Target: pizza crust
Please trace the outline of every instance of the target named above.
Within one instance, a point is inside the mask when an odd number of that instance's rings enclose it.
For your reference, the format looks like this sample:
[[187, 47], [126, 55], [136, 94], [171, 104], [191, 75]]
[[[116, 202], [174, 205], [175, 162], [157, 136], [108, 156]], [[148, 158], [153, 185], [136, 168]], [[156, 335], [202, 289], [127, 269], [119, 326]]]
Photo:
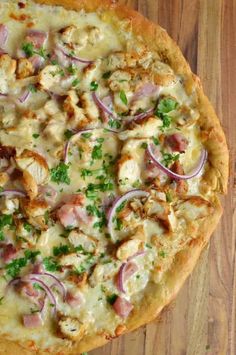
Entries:
[[[200, 126], [202, 131], [203, 141], [208, 151], [208, 158], [209, 164], [203, 179], [215, 190], [214, 213], [207, 217], [199, 220], [198, 225], [197, 234], [187, 247], [177, 254], [172, 265], [171, 269], [166, 272], [163, 278], [165, 282], [165, 286], [152, 283], [145, 292], [145, 296], [139, 308], [134, 311], [129, 318], [124, 329], [124, 333], [131, 331], [155, 319], [165, 306], [172, 301], [187, 278], [192, 271], [203, 249], [208, 242], [222, 214], [222, 208], [217, 193], [226, 193], [227, 189], [229, 162], [229, 155], [225, 137], [219, 121], [210, 102], [204, 94], [199, 78], [191, 72], [190, 67], [183, 56], [179, 48], [176, 44], [169, 36], [166, 31], [159, 26], [151, 22], [138, 13], [124, 6], [115, 4], [113, 0], [33, 0], [38, 3], [49, 5], [61, 5], [68, 9], [79, 10], [84, 9], [87, 11], [107, 10], [107, 16], [114, 16], [114, 14], [120, 19], [129, 19], [134, 33], [141, 36], [148, 45], [150, 49], [156, 50], [162, 59], [172, 67], [176, 74], [183, 76], [188, 94], [195, 92], [197, 96], [198, 108], [200, 112]], [[50, 349], [53, 354], [63, 355], [70, 354], [78, 355], [79, 353], [87, 351], [107, 343], [110, 339], [106, 334], [97, 335], [90, 336], [86, 336], [78, 342], [75, 342], [71, 348], [61, 349]], [[2, 338], [1, 343], [1, 354], [15, 354], [20, 352], [23, 355], [28, 355], [33, 353], [42, 354], [48, 354], [48, 351], [43, 351], [37, 350], [31, 342], [24, 344], [20, 344]]]

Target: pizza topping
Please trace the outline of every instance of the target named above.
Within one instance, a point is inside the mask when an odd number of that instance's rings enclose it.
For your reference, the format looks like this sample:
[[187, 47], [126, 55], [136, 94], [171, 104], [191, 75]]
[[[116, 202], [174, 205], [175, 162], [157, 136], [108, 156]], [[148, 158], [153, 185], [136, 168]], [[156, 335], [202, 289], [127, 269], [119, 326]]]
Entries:
[[126, 319], [129, 315], [133, 308], [133, 305], [128, 301], [124, 298], [121, 297], [117, 297], [116, 301], [114, 302], [113, 307], [114, 310], [121, 318]]
[[138, 271], [138, 267], [136, 263], [133, 262], [123, 263], [119, 271], [117, 278], [117, 287], [120, 292], [125, 293], [125, 289], [124, 285], [127, 280], [135, 273]]
[[39, 312], [31, 314], [25, 315], [23, 317], [23, 323], [26, 328], [37, 328], [43, 325], [42, 317], [41, 316]]
[[17, 251], [15, 247], [11, 244], [7, 244], [3, 246], [2, 253], [2, 257], [4, 262], [7, 263], [16, 258], [17, 254]]
[[155, 156], [153, 152], [153, 145], [148, 145], [148, 152], [150, 156], [150, 157], [155, 165], [169, 176], [176, 180], [180, 179], [187, 180], [192, 178], [200, 174], [200, 173], [203, 168], [207, 158], [207, 154], [206, 150], [202, 150], [201, 155], [199, 161], [197, 165], [194, 169], [193, 171], [186, 175], [180, 175], [175, 173], [162, 164]]
[[188, 145], [188, 141], [187, 140], [183, 135], [179, 133], [177, 133], [170, 135], [166, 136], [165, 140], [165, 144], [170, 147], [172, 151], [176, 151], [181, 153], [185, 152], [186, 149]]
[[0, 24], [0, 48], [3, 48], [6, 44], [8, 39], [9, 33], [7, 26], [3, 24]]

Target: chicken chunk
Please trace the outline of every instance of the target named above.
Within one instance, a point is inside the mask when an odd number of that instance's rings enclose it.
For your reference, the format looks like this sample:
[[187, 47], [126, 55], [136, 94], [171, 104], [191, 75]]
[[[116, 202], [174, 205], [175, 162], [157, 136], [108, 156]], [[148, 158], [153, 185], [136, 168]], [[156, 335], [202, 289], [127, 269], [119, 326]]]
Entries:
[[58, 324], [60, 332], [62, 336], [71, 340], [75, 340], [78, 341], [83, 337], [85, 330], [85, 325], [79, 322], [79, 320], [75, 318], [67, 317], [66, 318], [65, 316], [60, 319]]
[[138, 252], [142, 242], [138, 239], [129, 239], [131, 240], [126, 241], [120, 245], [116, 252], [116, 256], [119, 260], [123, 261], [128, 259], [128, 258], [132, 256]]
[[92, 287], [94, 287], [104, 281], [106, 281], [113, 278], [117, 272], [119, 268], [119, 263], [109, 262], [111, 263], [103, 264], [97, 264], [94, 269], [92, 274], [89, 279], [89, 282]]
[[23, 210], [23, 211], [28, 219], [29, 223], [35, 227], [36, 228], [42, 230], [47, 230], [48, 228], [46, 218], [46, 212], [48, 211], [48, 207], [49, 207], [46, 201], [38, 200], [21, 199], [21, 206]]
[[46, 161], [44, 157], [43, 157], [37, 153], [36, 152], [25, 149], [20, 155], [15, 158], [16, 163], [19, 168], [23, 171], [25, 170], [32, 175], [38, 185], [41, 185], [47, 182], [49, 175], [49, 169]]
[[86, 260], [87, 256], [85, 255], [78, 254], [74, 253], [70, 253], [72, 254], [65, 255], [60, 258], [60, 264], [64, 266], [72, 266], [78, 269], [85, 260]]
[[211, 214], [213, 213], [213, 208], [210, 202], [206, 200], [199, 196], [191, 196], [189, 197], [185, 197], [187, 198], [182, 201], [178, 202], [176, 206], [175, 207], [176, 212], [175, 212], [178, 218], [182, 217], [188, 221], [193, 221], [202, 218], [206, 217]]
[[85, 93], [83, 93], [80, 97], [80, 101], [86, 117], [92, 122], [97, 123], [98, 121], [99, 116], [99, 112], [98, 108], [93, 99], [91, 94], [87, 92]]
[[43, 134], [53, 142], [53, 143], [60, 144], [62, 143], [64, 139], [65, 125], [65, 115], [59, 112], [58, 112], [48, 121], [46, 126], [43, 131]]
[[33, 75], [34, 72], [34, 68], [32, 64], [28, 59], [24, 58], [21, 58], [18, 60], [16, 73], [17, 79], [23, 79], [32, 75]]
[[113, 72], [111, 76], [108, 81], [110, 89], [114, 92], [120, 91], [122, 90], [127, 91], [130, 89], [130, 85], [129, 83], [131, 79], [131, 74], [128, 72], [123, 70], [118, 70], [114, 72]]
[[98, 244], [97, 240], [84, 234], [84, 233], [73, 230], [74, 231], [71, 231], [68, 237], [69, 242], [76, 248], [81, 247], [81, 250], [85, 250], [86, 252], [93, 253], [96, 251], [97, 244]]
[[50, 91], [51, 89], [54, 93], [58, 87], [61, 81], [62, 75], [62, 70], [60, 66], [56, 65], [49, 65], [43, 68], [43, 70], [39, 73], [38, 77], [38, 81], [40, 86], [42, 90]]
[[118, 178], [119, 188], [121, 192], [129, 191], [129, 190], [133, 188], [136, 182], [141, 180], [141, 170], [139, 165], [137, 161], [129, 154], [124, 154], [120, 159], [118, 162]]
[[7, 94], [9, 90], [9, 86], [11, 82], [15, 80], [16, 62], [16, 60], [12, 59], [9, 55], [5, 54], [4, 54], [0, 56], [0, 93], [5, 94]]
[[122, 131], [124, 132], [119, 133], [119, 137], [121, 140], [125, 140], [129, 138], [148, 138], [154, 136], [158, 136], [159, 130], [160, 130], [160, 126], [162, 126], [162, 121], [159, 119], [155, 117], [149, 117], [147, 118], [142, 120], [141, 122], [137, 123], [131, 123], [128, 130]]

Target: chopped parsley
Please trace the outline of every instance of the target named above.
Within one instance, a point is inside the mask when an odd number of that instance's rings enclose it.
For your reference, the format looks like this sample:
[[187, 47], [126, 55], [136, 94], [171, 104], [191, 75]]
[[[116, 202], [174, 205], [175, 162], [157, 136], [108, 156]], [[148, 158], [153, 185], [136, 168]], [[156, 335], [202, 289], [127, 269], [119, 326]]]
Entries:
[[70, 64], [68, 68], [67, 66], [67, 72], [70, 74], [75, 75], [77, 71], [77, 67], [75, 65], [71, 64]]
[[168, 191], [165, 193], [166, 197], [166, 201], [170, 203], [171, 201], [172, 203], [173, 198], [172, 200], [172, 196], [170, 192]]
[[64, 135], [67, 140], [69, 140], [74, 134], [74, 132], [68, 129], [64, 132]]
[[166, 252], [162, 250], [163, 251], [159, 251], [158, 255], [163, 258], [164, 258], [168, 255], [167, 254]]
[[1, 297], [0, 298], [0, 304], [1, 306], [4, 299], [4, 296], [3, 296]]
[[30, 85], [29, 83], [28, 88], [31, 93], [36, 93], [37, 91], [37, 89], [35, 85], [31, 84]]
[[118, 120], [114, 119], [109, 119], [108, 124], [111, 128], [119, 129], [121, 126], [121, 124]]
[[159, 140], [155, 137], [152, 137], [153, 142], [155, 145], [159, 145], [160, 144]]
[[162, 153], [163, 155], [162, 163], [167, 167], [171, 165], [174, 162], [178, 160], [179, 160], [180, 154], [163, 153]]
[[60, 164], [54, 168], [52, 168], [50, 172], [51, 172], [51, 181], [52, 181], [58, 184], [60, 183], [64, 183], [68, 185], [69, 185], [71, 181], [68, 175], [68, 171], [69, 167], [68, 165], [62, 162]]
[[93, 172], [91, 170], [87, 169], [82, 169], [81, 172], [81, 176], [84, 180], [85, 178], [86, 177], [94, 175], [93, 174]]
[[85, 139], [87, 139], [91, 137], [92, 135], [92, 133], [82, 133], [82, 137]]
[[97, 160], [102, 159], [102, 144], [98, 144], [100, 145], [95, 145], [92, 151], [92, 158], [93, 160]]
[[120, 218], [116, 218], [114, 219], [115, 225], [115, 230], [120, 231], [121, 231], [123, 227], [123, 223], [121, 219]]
[[167, 114], [170, 112], [174, 110], [178, 107], [178, 103], [175, 99], [168, 97], [170, 98], [163, 98], [158, 104], [155, 113], [155, 115], [161, 118], [163, 122], [162, 130], [169, 127], [171, 123], [171, 117]]
[[79, 85], [80, 81], [77, 77], [76, 79], [73, 80], [71, 85], [73, 86], [71, 87], [77, 87]]
[[58, 256], [65, 255], [70, 253], [70, 249], [68, 245], [59, 245], [61, 246], [57, 246], [53, 247], [53, 254], [54, 256]]
[[127, 106], [128, 102], [127, 96], [126, 95], [124, 91], [122, 89], [120, 92], [120, 95], [119, 95], [122, 102]]
[[141, 145], [142, 150], [143, 149], [147, 149], [148, 145], [146, 142], [143, 142]]
[[115, 294], [111, 294], [112, 295], [108, 295], [106, 298], [107, 302], [111, 305], [113, 305], [118, 297], [119, 296]]
[[123, 201], [116, 209], [116, 213], [117, 213], [121, 212], [124, 208], [126, 204], [127, 201]]
[[31, 136], [35, 139], [36, 139], [40, 137], [40, 134], [35, 133]]
[[33, 43], [29, 42], [30, 43], [23, 43], [22, 48], [22, 49], [26, 55], [28, 57], [32, 57], [34, 54], [34, 47]]
[[17, 277], [19, 274], [22, 268], [26, 266], [28, 263], [29, 262], [34, 262], [36, 256], [40, 254], [40, 252], [38, 251], [25, 250], [24, 255], [25, 253], [25, 257], [20, 258], [12, 260], [9, 264], [6, 265], [6, 269], [7, 275], [12, 277], [13, 278]]
[[0, 241], [4, 240], [3, 228], [7, 226], [12, 226], [13, 224], [13, 219], [12, 215], [10, 215], [2, 214], [0, 217]]
[[92, 91], [96, 91], [98, 88], [98, 83], [96, 81], [92, 81], [90, 84], [90, 90]]
[[23, 226], [24, 226], [24, 228], [27, 232], [31, 232], [32, 228], [32, 227], [29, 223], [25, 222]]
[[51, 256], [47, 257], [46, 256], [43, 260], [43, 263], [46, 270], [52, 272], [58, 271], [60, 268], [60, 266], [56, 260]]
[[25, 53], [27, 57], [31, 57], [35, 54], [36, 54], [44, 58], [45, 60], [47, 57], [47, 55], [45, 49], [41, 47], [37, 52], [35, 49], [33, 43], [29, 42], [25, 42], [27, 43], [23, 43], [22, 47], [21, 47], [24, 52]]

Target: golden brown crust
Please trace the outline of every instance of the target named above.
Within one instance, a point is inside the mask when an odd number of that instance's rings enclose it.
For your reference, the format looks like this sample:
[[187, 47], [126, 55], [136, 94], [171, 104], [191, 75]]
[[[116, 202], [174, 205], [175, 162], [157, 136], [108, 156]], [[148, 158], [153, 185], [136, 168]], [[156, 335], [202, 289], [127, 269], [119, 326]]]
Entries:
[[[189, 66], [178, 47], [163, 29], [147, 20], [140, 14], [126, 7], [116, 4], [111, 0], [34, 0], [40, 4], [61, 5], [68, 9], [92, 11], [100, 9], [107, 10], [108, 17], [115, 14], [120, 19], [128, 18], [131, 22], [133, 32], [142, 37], [146, 43], [158, 52], [162, 60], [169, 64], [175, 72], [183, 78], [187, 90], [189, 94], [196, 92], [197, 103], [200, 113], [200, 124], [208, 153], [209, 166], [204, 177], [208, 184], [214, 187], [215, 192], [225, 193], [227, 189], [228, 173], [228, 164], [229, 156], [226, 142], [224, 134], [214, 110], [203, 92], [199, 79], [193, 75]], [[197, 261], [202, 250], [207, 243], [217, 224], [221, 216], [222, 210], [218, 197], [213, 198], [214, 213], [207, 217], [198, 221], [197, 235], [182, 251], [177, 254], [172, 265], [171, 269], [166, 272], [161, 283], [157, 284], [152, 283], [148, 288], [139, 309], [136, 309], [129, 318], [126, 327], [128, 332], [154, 319], [169, 302], [174, 298], [186, 279], [192, 271]], [[104, 344], [108, 341], [105, 334], [98, 335], [86, 336], [80, 341], [76, 343], [69, 349], [58, 352], [55, 348], [53, 354], [77, 354], [81, 352], [88, 351]], [[4, 340], [1, 344], [1, 354], [14, 353], [29, 354], [33, 352], [40, 354], [45, 354], [45, 352], [32, 350], [32, 352], [27, 350], [23, 351], [19, 345]]]

